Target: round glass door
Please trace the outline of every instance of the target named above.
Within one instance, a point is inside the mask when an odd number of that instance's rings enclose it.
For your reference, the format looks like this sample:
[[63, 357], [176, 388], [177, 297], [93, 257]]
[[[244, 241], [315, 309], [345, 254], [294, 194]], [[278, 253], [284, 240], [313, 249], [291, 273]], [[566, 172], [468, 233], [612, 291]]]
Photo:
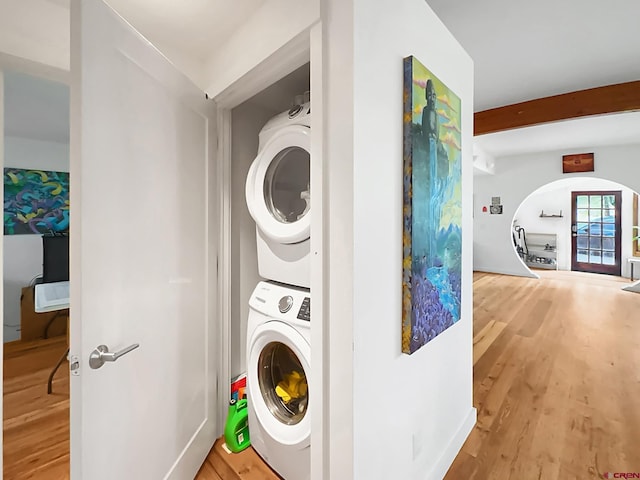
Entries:
[[273, 217], [280, 222], [287, 224], [296, 222], [305, 216], [309, 209], [310, 193], [310, 156], [309, 152], [300, 147], [294, 146], [280, 151], [272, 160], [266, 172], [264, 180], [264, 197], [266, 206]]
[[273, 416], [285, 425], [294, 425], [300, 422], [306, 414], [308, 403], [308, 387], [306, 373], [300, 361], [294, 352], [284, 344], [279, 342], [270, 342], [261, 351], [258, 363], [258, 380], [261, 393], [267, 407]]

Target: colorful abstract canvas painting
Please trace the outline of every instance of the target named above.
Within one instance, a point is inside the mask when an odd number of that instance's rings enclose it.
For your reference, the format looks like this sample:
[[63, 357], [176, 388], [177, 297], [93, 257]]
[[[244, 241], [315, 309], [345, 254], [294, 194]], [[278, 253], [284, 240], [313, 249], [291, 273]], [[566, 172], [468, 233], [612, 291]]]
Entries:
[[404, 58], [404, 108], [403, 131], [404, 139], [403, 256], [402, 352], [412, 354], [460, 319], [461, 297], [462, 216], [461, 153], [461, 101], [453, 92], [414, 57]]
[[39, 234], [61, 232], [67, 231], [69, 227], [69, 172], [63, 172], [4, 168], [4, 235], [23, 234]]

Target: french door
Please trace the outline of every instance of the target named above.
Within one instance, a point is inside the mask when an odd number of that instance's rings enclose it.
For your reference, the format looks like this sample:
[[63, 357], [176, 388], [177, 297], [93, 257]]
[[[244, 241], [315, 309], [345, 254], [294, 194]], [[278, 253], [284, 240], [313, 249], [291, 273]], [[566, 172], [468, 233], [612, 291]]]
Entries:
[[621, 191], [578, 191], [572, 193], [572, 270], [578, 271], [609, 274], [619, 276], [621, 272]]

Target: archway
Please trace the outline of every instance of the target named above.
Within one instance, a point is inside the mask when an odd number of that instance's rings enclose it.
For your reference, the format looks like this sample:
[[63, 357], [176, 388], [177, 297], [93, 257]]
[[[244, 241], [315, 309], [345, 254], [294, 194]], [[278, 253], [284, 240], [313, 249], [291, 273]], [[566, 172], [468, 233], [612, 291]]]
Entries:
[[532, 276], [537, 276], [535, 270], [544, 269], [571, 270], [571, 242], [572, 238], [571, 199], [571, 191], [622, 191], [621, 214], [621, 276], [630, 277], [630, 263], [626, 260], [632, 256], [632, 226], [638, 223], [634, 218], [633, 205], [634, 191], [625, 185], [605, 179], [592, 177], [572, 177], [551, 182], [535, 190], [524, 199], [516, 210], [512, 220], [513, 249], [519, 260], [530, 272]]
[[[640, 144], [607, 146], [590, 149], [582, 149], [577, 151], [593, 151], [596, 161], [594, 173], [563, 174], [560, 160], [565, 152], [554, 151], [533, 153], [522, 155], [495, 158], [495, 173], [491, 175], [479, 175], [474, 177], [474, 269], [480, 271], [530, 277], [537, 277], [520, 260], [513, 246], [512, 235], [512, 221], [516, 215], [516, 211], [527, 197], [538, 189], [555, 181], [576, 178], [598, 178], [619, 183], [635, 191], [640, 191], [640, 162], [633, 160], [640, 157]], [[503, 207], [502, 214], [492, 214], [488, 207], [496, 196]]]

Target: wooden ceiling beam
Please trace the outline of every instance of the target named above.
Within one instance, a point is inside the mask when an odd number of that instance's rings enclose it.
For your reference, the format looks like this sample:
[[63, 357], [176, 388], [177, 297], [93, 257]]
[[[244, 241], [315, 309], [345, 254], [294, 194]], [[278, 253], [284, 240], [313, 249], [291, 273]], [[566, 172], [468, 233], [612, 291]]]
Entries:
[[474, 135], [480, 135], [556, 121], [579, 117], [640, 110], [640, 81], [630, 82], [600, 87], [537, 99], [478, 112], [474, 113]]

